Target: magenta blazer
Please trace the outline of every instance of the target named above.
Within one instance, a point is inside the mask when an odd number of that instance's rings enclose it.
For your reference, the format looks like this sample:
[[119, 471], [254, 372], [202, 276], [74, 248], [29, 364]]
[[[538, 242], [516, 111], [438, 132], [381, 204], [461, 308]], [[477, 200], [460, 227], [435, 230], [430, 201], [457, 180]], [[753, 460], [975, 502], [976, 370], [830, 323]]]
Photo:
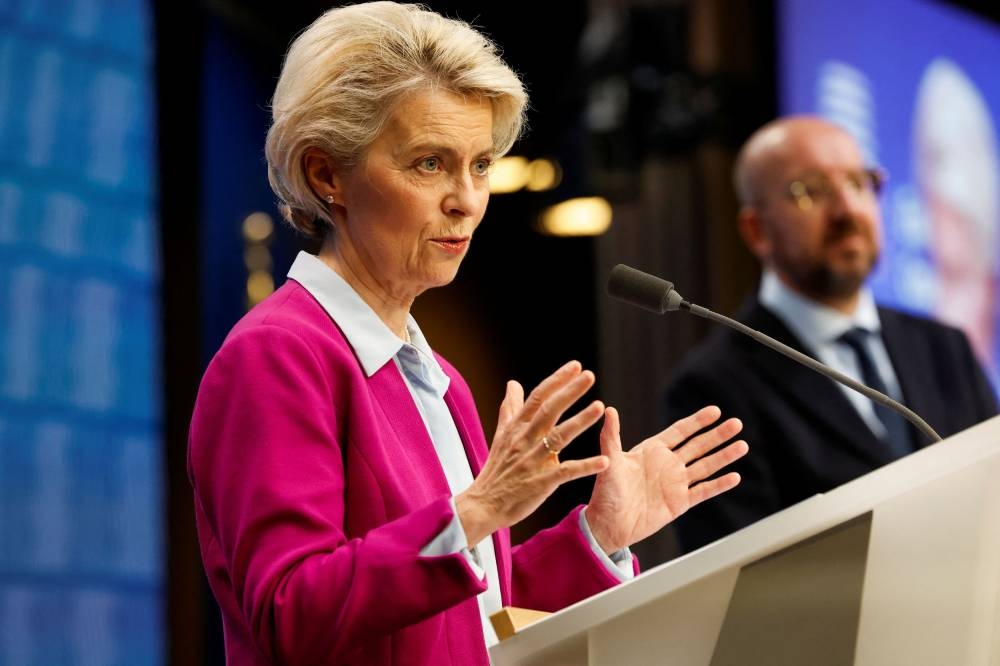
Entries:
[[[221, 608], [227, 661], [230, 666], [277, 664], [423, 664], [464, 666], [488, 663], [476, 595], [486, 588], [459, 553], [424, 558], [419, 551], [453, 519], [448, 485], [424, 423], [395, 363], [389, 362], [368, 379], [338, 327], [304, 287], [290, 280], [237, 323], [208, 367], [199, 390], [190, 431], [188, 470], [193, 489], [201, 554], [211, 588]], [[508, 529], [493, 534], [504, 604], [553, 611], [615, 585], [617, 580], [594, 554], [578, 526], [579, 506], [566, 519], [511, 550]], [[452, 382], [445, 396], [475, 474], [479, 473], [488, 449], [469, 387], [451, 365], [438, 358]]]

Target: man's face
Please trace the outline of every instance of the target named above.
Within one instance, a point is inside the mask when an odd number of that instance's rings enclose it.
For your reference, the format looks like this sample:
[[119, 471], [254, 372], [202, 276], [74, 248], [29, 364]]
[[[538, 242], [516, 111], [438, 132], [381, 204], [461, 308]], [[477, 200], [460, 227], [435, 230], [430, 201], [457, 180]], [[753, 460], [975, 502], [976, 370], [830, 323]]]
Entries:
[[790, 126], [783, 140], [761, 156], [760, 201], [754, 206], [759, 220], [759, 241], [753, 249], [764, 264], [772, 268], [788, 286], [808, 297], [823, 302], [851, 296], [856, 293], [875, 265], [879, 253], [881, 221], [877, 198], [878, 180], [865, 167], [859, 148], [849, 135], [835, 127], [824, 123], [805, 123]]

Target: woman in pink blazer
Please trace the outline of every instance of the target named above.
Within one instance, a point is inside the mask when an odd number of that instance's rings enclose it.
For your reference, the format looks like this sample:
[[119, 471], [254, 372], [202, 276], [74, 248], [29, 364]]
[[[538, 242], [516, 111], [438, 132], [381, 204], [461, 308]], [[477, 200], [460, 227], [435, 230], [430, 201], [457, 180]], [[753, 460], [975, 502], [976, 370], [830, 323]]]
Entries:
[[[594, 375], [576, 362], [567, 363], [528, 394], [509, 381], [496, 435], [488, 448], [469, 388], [455, 369], [432, 351], [408, 311], [420, 292], [452, 281], [487, 207], [489, 164], [508, 150], [521, 132], [527, 97], [520, 82], [487, 39], [467, 25], [413, 5], [373, 2], [329, 10], [291, 44], [276, 90], [266, 151], [271, 182], [290, 225], [322, 242], [318, 256], [299, 254], [284, 285], [237, 323], [207, 369], [199, 391], [190, 432], [189, 464], [203, 563], [222, 615], [229, 664], [488, 664], [488, 646], [497, 641], [487, 617], [505, 604], [554, 611], [623, 581], [639, 571], [627, 547], [659, 529], [688, 508], [737, 484], [734, 473], [709, 478], [748, 450], [742, 440], [718, 447], [735, 436], [742, 425], [707, 406], [624, 453], [618, 435], [618, 414], [598, 401], [566, 414], [594, 383]], [[596, 474], [592, 499], [555, 526], [511, 549], [508, 528], [531, 513], [563, 482]], [[559, 452], [603, 416], [600, 456], [561, 462]]]

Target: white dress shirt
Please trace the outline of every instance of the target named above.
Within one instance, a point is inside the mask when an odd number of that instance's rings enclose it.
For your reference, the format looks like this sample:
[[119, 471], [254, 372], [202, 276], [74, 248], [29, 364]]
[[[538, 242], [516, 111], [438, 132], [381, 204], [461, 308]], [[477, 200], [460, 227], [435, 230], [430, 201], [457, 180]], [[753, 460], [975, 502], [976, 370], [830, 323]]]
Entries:
[[[881, 336], [881, 324], [874, 298], [869, 288], [862, 287], [858, 305], [853, 314], [848, 315], [810, 300], [792, 291], [770, 270], [764, 270], [758, 294], [759, 301], [777, 316], [821, 362], [862, 383], [861, 371], [855, 354], [848, 346], [838, 342], [838, 338], [853, 327], [859, 327], [876, 334], [868, 337], [868, 347], [877, 370], [888, 388], [888, 395], [897, 401], [902, 398], [900, 386]], [[837, 384], [873, 432], [880, 437], [885, 436], [885, 428], [875, 413], [872, 401], [860, 393], [837, 382]]]

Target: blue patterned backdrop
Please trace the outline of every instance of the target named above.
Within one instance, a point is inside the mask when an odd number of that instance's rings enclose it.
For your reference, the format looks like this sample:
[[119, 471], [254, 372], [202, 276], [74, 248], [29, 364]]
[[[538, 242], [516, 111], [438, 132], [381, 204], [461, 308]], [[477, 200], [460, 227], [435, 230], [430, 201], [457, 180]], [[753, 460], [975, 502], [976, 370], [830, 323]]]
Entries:
[[161, 450], [159, 267], [156, 212], [153, 65], [151, 11], [142, 0], [0, 0], [0, 664], [160, 664], [163, 660], [163, 512]]
[[[1000, 142], [997, 138], [1000, 125], [1000, 26], [971, 13], [933, 0], [840, 0], [833, 2], [782, 0], [779, 4], [779, 70], [782, 113], [815, 112], [842, 124], [856, 137], [870, 162], [888, 168], [889, 179], [882, 197], [884, 228], [883, 254], [870, 284], [881, 302], [934, 317], [965, 329], [1000, 394]], [[920, 159], [929, 158], [936, 175], [935, 188], [947, 193], [948, 204], [963, 211], [950, 227], [940, 222], [927, 187], [921, 186], [918, 175]], [[956, 267], [953, 249], [947, 262], [942, 264], [943, 236], [964, 227], [965, 234], [951, 234], [952, 243], [960, 242], [969, 256]], [[938, 87], [933, 97], [921, 98], [931, 72], [948, 75], [951, 87]], [[918, 121], [928, 108], [936, 111], [933, 134]], [[919, 150], [921, 138], [930, 149]], [[990, 274], [980, 279], [981, 268]]]

